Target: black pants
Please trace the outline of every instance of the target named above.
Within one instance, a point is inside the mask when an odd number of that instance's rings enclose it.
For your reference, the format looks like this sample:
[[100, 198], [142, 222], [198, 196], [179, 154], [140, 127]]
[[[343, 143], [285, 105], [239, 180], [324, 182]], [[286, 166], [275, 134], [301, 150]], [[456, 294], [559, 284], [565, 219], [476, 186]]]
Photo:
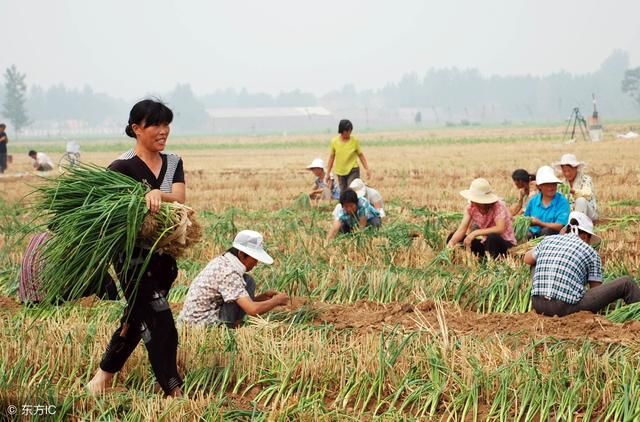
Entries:
[[[354, 229], [358, 224], [357, 223], [353, 224], [346, 222], [342, 221], [340, 229], [340, 233], [349, 233], [353, 231]], [[375, 217], [368, 220], [367, 221], [367, 227], [372, 226], [370, 227], [379, 228], [381, 225], [381, 218], [379, 217]]]
[[547, 228], [546, 227], [541, 229], [539, 233], [532, 233], [530, 230], [527, 234], [527, 239], [529, 240], [542, 236], [546, 236], [559, 234], [559, 231], [553, 230], [555, 229]]
[[532, 303], [534, 310], [539, 314], [550, 316], [565, 316], [576, 312], [583, 311], [597, 312], [619, 299], [623, 299], [627, 304], [640, 302], [640, 288], [629, 275], [610, 282], [604, 283], [597, 287], [588, 289], [581, 301], [575, 304], [569, 304], [560, 300], [550, 299], [540, 296], [532, 296]]
[[[484, 257], [488, 253], [493, 258], [505, 256], [509, 248], [513, 247], [514, 245], [504, 239], [498, 234], [488, 234], [484, 243], [479, 239], [473, 239], [470, 248], [475, 255], [479, 257]], [[448, 235], [446, 243], [448, 243], [455, 232]], [[460, 244], [463, 244], [461, 240]]]
[[7, 169], [7, 154], [5, 153], [0, 153], [0, 174], [5, 172], [4, 171]]
[[353, 180], [360, 178], [360, 172], [359, 167], [354, 167], [349, 174], [343, 176], [337, 175], [340, 191], [341, 192], [346, 191]]
[[152, 368], [158, 382], [166, 394], [183, 384], [177, 370], [177, 357], [178, 335], [171, 310], [166, 298], [172, 283], [177, 276], [177, 265], [175, 259], [168, 255], [154, 254], [139, 283], [135, 283], [141, 261], [145, 259], [145, 251], [139, 249], [134, 266], [123, 275], [122, 262], [117, 262], [116, 267], [127, 302], [127, 306], [118, 329], [114, 332], [101, 361], [100, 368], [105, 371], [114, 373], [120, 370], [139, 343], [140, 339], [144, 341]]
[[[244, 310], [235, 302], [229, 302], [222, 305], [219, 311], [219, 319], [230, 328], [235, 328], [244, 317], [246, 314]], [[243, 277], [246, 284], [246, 289], [252, 300], [255, 299], [256, 283], [252, 276], [248, 274], [244, 274]]]

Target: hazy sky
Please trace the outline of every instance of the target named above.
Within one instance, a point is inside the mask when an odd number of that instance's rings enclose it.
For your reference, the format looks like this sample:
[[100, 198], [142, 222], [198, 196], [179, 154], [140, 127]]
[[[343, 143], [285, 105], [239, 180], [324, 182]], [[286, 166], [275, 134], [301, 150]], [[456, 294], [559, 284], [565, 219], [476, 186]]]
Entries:
[[146, 94], [168, 92], [178, 83], [190, 83], [198, 94], [229, 87], [272, 93], [299, 88], [319, 95], [352, 82], [358, 89], [382, 87], [410, 70], [422, 75], [430, 67], [476, 67], [484, 74], [545, 74], [564, 69], [571, 72], [594, 71], [615, 48], [629, 51], [632, 66], [640, 66], [640, 0], [617, 0], [608, 2], [593, 0], [460, 0], [438, 1], [400, 0], [396, 1], [304, 0], [231, 1], [117, 0], [0, 0], [0, 70], [13, 63], [26, 74], [28, 84], [52, 85], [60, 82], [77, 88], [89, 83], [96, 91], [127, 98], [137, 98]]

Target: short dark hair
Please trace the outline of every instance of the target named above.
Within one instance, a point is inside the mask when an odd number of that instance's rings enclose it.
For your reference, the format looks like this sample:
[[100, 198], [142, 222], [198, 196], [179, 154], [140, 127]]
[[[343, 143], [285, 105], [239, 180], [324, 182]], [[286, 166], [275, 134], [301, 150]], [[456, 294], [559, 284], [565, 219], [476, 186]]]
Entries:
[[4, 123], [0, 123], [0, 127], [4, 129], [5, 127], [6, 129], [6, 124]]
[[342, 134], [344, 132], [352, 131], [353, 129], [353, 125], [350, 121], [346, 119], [342, 119], [339, 123], [338, 128], [338, 133]]
[[125, 129], [125, 132], [129, 137], [136, 138], [135, 134], [131, 126], [135, 124], [139, 125], [144, 123], [145, 127], [163, 124], [170, 124], [173, 119], [173, 111], [160, 101], [149, 99], [145, 99], [135, 104], [130, 112], [128, 123]]
[[528, 173], [528, 171], [524, 169], [516, 169], [512, 174], [512, 180], [515, 181], [519, 181], [526, 182], [535, 181], [535, 175]]
[[37, 152], [35, 150], [31, 150], [28, 152], [28, 156], [37, 155]]
[[346, 203], [352, 203], [357, 205], [358, 201], [358, 197], [355, 191], [351, 189], [348, 189], [340, 193], [340, 203], [343, 207]]

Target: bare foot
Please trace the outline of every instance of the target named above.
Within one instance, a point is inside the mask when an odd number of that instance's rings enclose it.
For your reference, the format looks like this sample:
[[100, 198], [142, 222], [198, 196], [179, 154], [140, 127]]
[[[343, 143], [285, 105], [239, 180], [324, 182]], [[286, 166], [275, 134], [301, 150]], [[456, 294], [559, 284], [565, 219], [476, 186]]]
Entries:
[[98, 370], [92, 379], [87, 385], [87, 389], [93, 394], [98, 394], [105, 393], [111, 386], [113, 380], [114, 374], [103, 370], [99, 368]]
[[174, 389], [167, 395], [167, 398], [179, 398], [183, 397], [183, 393], [180, 387], [178, 387]]

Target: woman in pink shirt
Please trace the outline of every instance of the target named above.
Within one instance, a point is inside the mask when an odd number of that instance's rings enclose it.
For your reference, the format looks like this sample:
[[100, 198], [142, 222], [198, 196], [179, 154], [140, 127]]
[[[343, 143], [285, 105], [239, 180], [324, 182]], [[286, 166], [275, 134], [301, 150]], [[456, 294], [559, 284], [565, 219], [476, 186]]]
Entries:
[[457, 230], [447, 238], [447, 246], [452, 248], [459, 244], [463, 244], [468, 249], [480, 257], [484, 257], [486, 253], [495, 258], [505, 255], [508, 249], [517, 243], [513, 229], [511, 215], [506, 205], [493, 191], [488, 181], [482, 178], [477, 178], [472, 181], [469, 189], [459, 192], [463, 197], [469, 200], [469, 204], [465, 209], [463, 218]]

